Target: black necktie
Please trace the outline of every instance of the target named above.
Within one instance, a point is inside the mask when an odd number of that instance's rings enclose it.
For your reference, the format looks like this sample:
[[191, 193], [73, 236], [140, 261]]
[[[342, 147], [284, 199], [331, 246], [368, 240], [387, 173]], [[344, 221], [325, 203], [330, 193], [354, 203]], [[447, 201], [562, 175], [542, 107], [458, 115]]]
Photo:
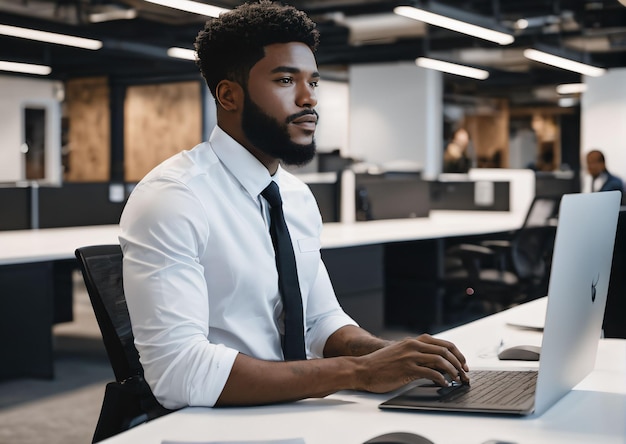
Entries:
[[304, 340], [303, 308], [297, 272], [295, 257], [290, 236], [284, 217], [281, 198], [278, 185], [273, 181], [260, 193], [269, 202], [271, 219], [270, 232], [274, 247], [279, 280], [279, 288], [282, 298], [284, 309], [285, 334], [283, 340], [283, 349], [285, 360], [301, 360], [306, 359]]

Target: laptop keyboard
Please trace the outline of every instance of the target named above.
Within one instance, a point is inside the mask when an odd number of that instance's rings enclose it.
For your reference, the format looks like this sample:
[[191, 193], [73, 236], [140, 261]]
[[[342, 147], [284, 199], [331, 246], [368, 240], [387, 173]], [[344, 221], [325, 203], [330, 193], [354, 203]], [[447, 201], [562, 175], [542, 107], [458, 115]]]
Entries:
[[537, 371], [469, 371], [470, 386], [460, 384], [440, 399], [442, 403], [459, 402], [463, 404], [481, 404], [493, 406], [512, 407], [521, 406], [534, 396], [537, 376]]

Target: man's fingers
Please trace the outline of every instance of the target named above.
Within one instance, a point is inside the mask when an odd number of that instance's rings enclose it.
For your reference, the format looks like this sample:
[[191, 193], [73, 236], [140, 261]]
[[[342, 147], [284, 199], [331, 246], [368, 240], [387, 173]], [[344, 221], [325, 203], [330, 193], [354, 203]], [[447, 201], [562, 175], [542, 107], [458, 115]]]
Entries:
[[441, 372], [447, 373], [451, 379], [461, 382], [468, 382], [469, 380], [466, 374], [468, 370], [464, 357], [452, 343], [442, 340], [434, 338], [428, 335], [423, 335], [418, 338], [414, 339], [417, 350], [420, 355], [416, 363], [419, 365], [435, 369]]
[[453, 343], [442, 339], [435, 338], [427, 334], [423, 334], [417, 338], [417, 340], [426, 344], [430, 344], [439, 346], [444, 348], [454, 356], [460, 365], [458, 370], [462, 370], [466, 372], [470, 370], [469, 369], [466, 362], [466, 358], [464, 356]]

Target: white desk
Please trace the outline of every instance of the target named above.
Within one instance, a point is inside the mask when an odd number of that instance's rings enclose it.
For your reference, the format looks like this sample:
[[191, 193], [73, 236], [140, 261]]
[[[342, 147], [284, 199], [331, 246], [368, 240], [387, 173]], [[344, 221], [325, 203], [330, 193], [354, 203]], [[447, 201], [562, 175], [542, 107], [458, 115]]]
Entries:
[[[52, 314], [62, 312], [64, 316], [56, 316], [56, 321], [71, 321], [72, 291], [70, 274], [76, 248], [93, 245], [118, 243], [119, 227], [115, 225], [8, 231], [0, 232], [0, 287], [5, 297], [0, 314], [0, 344], [10, 365], [0, 368], [0, 379], [18, 376], [52, 377], [52, 325], [55, 321]], [[521, 226], [522, 221], [516, 214], [483, 212], [457, 212], [437, 211], [430, 218], [365, 222], [346, 224], [326, 224], [322, 236], [322, 247], [336, 252], [347, 247], [359, 247], [365, 245], [380, 245], [391, 242], [441, 238], [449, 236], [487, 233], [511, 230]], [[345, 260], [340, 258], [335, 274], [352, 288], [363, 278], [362, 270], [356, 270], [356, 277], [352, 278], [347, 269]], [[346, 305], [352, 304], [356, 310], [362, 310], [369, 302], [355, 297], [344, 301]], [[382, 273], [382, 254], [378, 253], [379, 261], [371, 261], [367, 264], [373, 270], [373, 274]], [[368, 293], [375, 303], [381, 305], [382, 286], [375, 292]], [[376, 318], [368, 325], [369, 319], [364, 323], [365, 327], [380, 326], [382, 319]], [[369, 312], [377, 312], [379, 317], [383, 311], [370, 307]], [[17, 337], [18, 341], [3, 339]]]
[[[341, 223], [325, 223], [321, 238], [323, 248], [335, 248], [400, 241], [429, 239], [461, 235], [483, 234], [513, 230], [521, 227], [524, 215], [505, 212], [432, 211], [430, 218], [424, 218], [359, 222], [345, 224]], [[115, 225], [95, 226], [6, 231], [0, 231], [0, 265], [56, 260], [72, 259], [76, 248], [89, 245], [118, 243], [119, 228], [116, 224]]]
[[[211, 441], [277, 439], [303, 437], [307, 444], [359, 444], [374, 436], [391, 431], [407, 431], [422, 434], [437, 444], [478, 444], [493, 439], [518, 443], [547, 444], [598, 443], [609, 444], [626, 443], [626, 340], [601, 340], [595, 370], [573, 390], [549, 410], [539, 417], [501, 417], [457, 414], [380, 411], [377, 404], [391, 396], [351, 392], [341, 392], [322, 399], [313, 399], [280, 405], [246, 408], [187, 408], [137, 427], [103, 442], [110, 444], [159, 444], [165, 439], [196, 442]], [[539, 341], [541, 333], [515, 329], [506, 325], [507, 319], [516, 319], [520, 314], [541, 316], [545, 311], [544, 300], [539, 300], [449, 331], [439, 336], [452, 340], [462, 349], [472, 368], [485, 367], [512, 367], [520, 364], [498, 361], [494, 354], [501, 338], [505, 337], [512, 342]]]

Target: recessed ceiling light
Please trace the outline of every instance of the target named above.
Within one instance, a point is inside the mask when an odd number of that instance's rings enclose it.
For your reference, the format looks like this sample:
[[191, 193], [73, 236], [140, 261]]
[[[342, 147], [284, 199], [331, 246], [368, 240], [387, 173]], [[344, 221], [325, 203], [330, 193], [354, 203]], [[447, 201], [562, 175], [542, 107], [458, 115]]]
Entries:
[[422, 57], [416, 59], [416, 64], [421, 67], [432, 69], [448, 73], [472, 78], [480, 80], [485, 80], [490, 76], [488, 71], [467, 66], [434, 59]]
[[82, 48], [85, 49], [96, 50], [100, 49], [103, 45], [101, 41], [79, 37], [36, 30], [6, 25], [0, 25], [0, 34], [21, 38], [57, 44]]
[[583, 83], [573, 83], [569, 84], [562, 84], [557, 86], [556, 90], [558, 94], [566, 95], [567, 94], [579, 94], [585, 92], [587, 88], [587, 85]]
[[510, 44], [514, 42], [514, 38], [512, 35], [497, 31], [492, 29], [488, 29], [480, 26], [425, 10], [409, 6], [399, 6], [394, 9], [394, 13], [416, 20], [476, 37], [504, 45]]
[[0, 61], [0, 71], [5, 71], [41, 75], [47, 75], [51, 73], [51, 69], [49, 66], [21, 63], [5, 61]]
[[176, 47], [172, 47], [167, 50], [167, 55], [171, 57], [189, 60], [195, 61], [197, 57], [196, 52], [193, 50], [182, 48]]
[[606, 69], [589, 65], [546, 52], [533, 49], [526, 49], [523, 53], [525, 57], [538, 62], [550, 65], [567, 70], [594, 77], [600, 76], [606, 73]]
[[212, 17], [218, 17], [223, 12], [229, 11], [227, 9], [203, 3], [187, 0], [145, 0], [152, 3], [197, 14]]

